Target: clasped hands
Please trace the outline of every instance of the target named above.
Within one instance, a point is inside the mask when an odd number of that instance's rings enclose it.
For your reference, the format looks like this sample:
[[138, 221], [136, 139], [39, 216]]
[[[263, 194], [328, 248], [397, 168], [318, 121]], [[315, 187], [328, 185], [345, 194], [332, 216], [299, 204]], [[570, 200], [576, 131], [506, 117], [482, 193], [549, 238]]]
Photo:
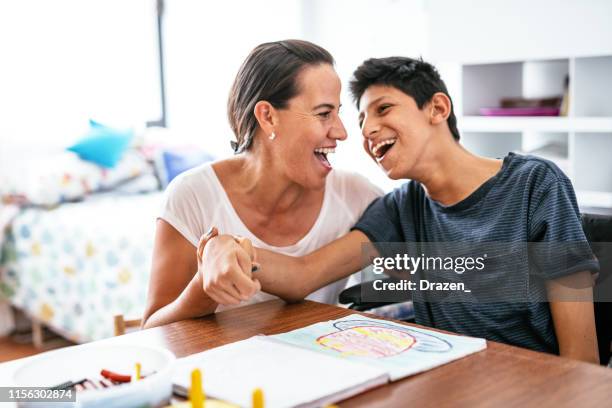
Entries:
[[249, 299], [262, 289], [258, 279], [253, 277], [253, 270], [259, 268], [256, 259], [256, 251], [249, 239], [230, 235], [220, 235], [216, 227], [212, 227], [200, 240], [197, 249], [198, 273], [201, 274], [204, 290], [209, 297], [220, 305], [236, 305]]

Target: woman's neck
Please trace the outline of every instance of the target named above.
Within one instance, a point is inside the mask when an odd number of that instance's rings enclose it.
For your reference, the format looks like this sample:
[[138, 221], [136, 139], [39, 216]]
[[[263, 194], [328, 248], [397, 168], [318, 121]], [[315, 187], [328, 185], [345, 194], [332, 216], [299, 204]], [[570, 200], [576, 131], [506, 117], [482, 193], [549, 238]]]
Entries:
[[215, 169], [224, 187], [231, 195], [240, 197], [261, 215], [270, 216], [291, 212], [299, 206], [310, 193], [305, 188], [289, 180], [280, 170], [276, 168], [272, 160], [264, 155], [247, 152], [225, 161], [225, 165]]

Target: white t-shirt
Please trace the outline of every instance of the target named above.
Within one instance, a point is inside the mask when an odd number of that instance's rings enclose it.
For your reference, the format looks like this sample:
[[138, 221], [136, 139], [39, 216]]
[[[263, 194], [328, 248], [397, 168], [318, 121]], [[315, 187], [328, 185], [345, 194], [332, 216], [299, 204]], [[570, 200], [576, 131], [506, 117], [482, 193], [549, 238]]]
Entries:
[[[211, 164], [207, 163], [180, 174], [167, 186], [160, 216], [196, 247], [201, 236], [206, 233], [211, 226], [216, 226], [221, 234], [228, 233], [242, 236], [250, 239], [254, 246], [292, 256], [303, 256], [346, 234], [359, 218], [367, 207], [374, 199], [383, 194], [382, 190], [371, 183], [362, 175], [333, 169], [327, 177], [323, 203], [319, 214], [314, 224], [305, 236], [293, 245], [280, 247], [270, 245], [262, 241], [248, 229], [237, 214]], [[337, 303], [339, 293], [347, 286], [348, 277], [324, 287], [310, 294], [307, 299], [330, 304]], [[248, 301], [240, 303], [240, 306], [277, 298], [261, 291]], [[228, 309], [220, 305], [217, 311]]]

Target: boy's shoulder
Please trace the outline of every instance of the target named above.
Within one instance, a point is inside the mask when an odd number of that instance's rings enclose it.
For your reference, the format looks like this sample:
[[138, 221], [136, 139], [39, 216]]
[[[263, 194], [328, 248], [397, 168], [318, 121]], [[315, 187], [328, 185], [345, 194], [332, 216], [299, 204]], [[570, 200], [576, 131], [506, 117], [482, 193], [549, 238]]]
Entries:
[[560, 168], [552, 161], [536, 156], [511, 153], [504, 159], [508, 161], [506, 168], [502, 173], [496, 189], [501, 194], [523, 195], [529, 198], [529, 202], [537, 204], [548, 194], [552, 191], [563, 192], [567, 195], [572, 196], [574, 195], [572, 183]]
[[[539, 157], [531, 155], [525, 155], [511, 152], [503, 159], [504, 163], [499, 174], [495, 176], [497, 180], [494, 185], [494, 189], [505, 194], [510, 190], [529, 190], [533, 196], [538, 196], [543, 193], [554, 185], [559, 184], [564, 188], [571, 187], [571, 183], [568, 178], [558, 166], [552, 161]], [[427, 195], [422, 185], [418, 181], [410, 180], [386, 194], [386, 198], [394, 201], [400, 204], [420, 202], [426, 199]]]
[[554, 162], [543, 158], [531, 155], [524, 155], [510, 152], [504, 160], [507, 161], [507, 174], [509, 178], [524, 177], [536, 178], [536, 181], [547, 181], [551, 182], [558, 181], [563, 181], [567, 180], [567, 176], [563, 172]]

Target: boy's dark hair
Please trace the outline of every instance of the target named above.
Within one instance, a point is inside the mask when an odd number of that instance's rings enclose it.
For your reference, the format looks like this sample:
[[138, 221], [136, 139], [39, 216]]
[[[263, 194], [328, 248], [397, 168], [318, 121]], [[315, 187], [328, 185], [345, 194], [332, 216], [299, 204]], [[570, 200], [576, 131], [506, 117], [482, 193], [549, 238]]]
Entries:
[[350, 82], [350, 90], [354, 101], [359, 109], [359, 101], [366, 89], [374, 84], [391, 86], [400, 90], [414, 99], [419, 109], [432, 99], [433, 95], [437, 92], [443, 92], [451, 101], [451, 111], [447, 120], [449, 128], [455, 140], [459, 141], [460, 137], [452, 101], [445, 85], [435, 67], [421, 59], [414, 59], [406, 57], [389, 57], [385, 58], [372, 58], [365, 61], [356, 69]]
[[288, 101], [300, 93], [297, 78], [304, 68], [321, 64], [334, 64], [334, 60], [330, 53], [321, 47], [308, 41], [288, 39], [290, 40], [270, 42], [261, 44], [253, 49], [241, 66], [231, 89], [228, 101], [228, 116], [231, 127], [236, 137], [236, 141], [231, 143], [235, 153], [241, 153], [249, 148], [258, 125], [254, 112], [254, 108], [257, 102], [264, 100], [268, 102], [277, 109], [286, 108]]

